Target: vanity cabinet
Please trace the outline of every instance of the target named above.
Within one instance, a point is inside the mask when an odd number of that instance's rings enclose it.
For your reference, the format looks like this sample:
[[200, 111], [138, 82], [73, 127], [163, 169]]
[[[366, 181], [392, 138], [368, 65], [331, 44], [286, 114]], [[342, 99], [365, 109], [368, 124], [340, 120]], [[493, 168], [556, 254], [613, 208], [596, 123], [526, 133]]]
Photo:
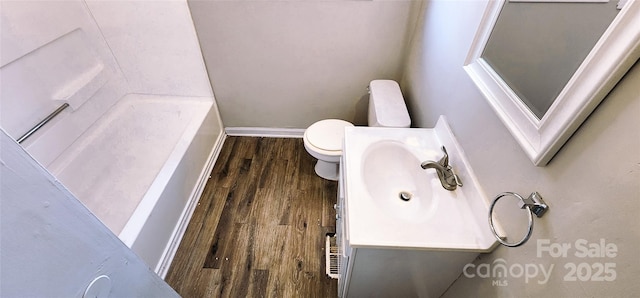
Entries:
[[[338, 252], [338, 297], [440, 297], [452, 283], [462, 274], [465, 266], [470, 263], [481, 253], [490, 252], [498, 244], [487, 222], [488, 207], [487, 201], [468, 163], [445, 118], [441, 117], [433, 129], [401, 128], [349, 127], [345, 129], [344, 147], [340, 168], [336, 212], [336, 237], [335, 242]], [[450, 190], [444, 188], [434, 169], [422, 169], [421, 164], [425, 161], [433, 161], [442, 158], [444, 147], [449, 151], [448, 160], [465, 185]]]
[[338, 283], [338, 297], [440, 297], [462, 272], [463, 267], [474, 260], [478, 252], [423, 250], [395, 247], [381, 243], [377, 246], [355, 246], [350, 244], [347, 226], [349, 214], [344, 201], [348, 200], [345, 194], [345, 188], [348, 183], [341, 172], [338, 190], [338, 202], [336, 206], [336, 241], [340, 253]]

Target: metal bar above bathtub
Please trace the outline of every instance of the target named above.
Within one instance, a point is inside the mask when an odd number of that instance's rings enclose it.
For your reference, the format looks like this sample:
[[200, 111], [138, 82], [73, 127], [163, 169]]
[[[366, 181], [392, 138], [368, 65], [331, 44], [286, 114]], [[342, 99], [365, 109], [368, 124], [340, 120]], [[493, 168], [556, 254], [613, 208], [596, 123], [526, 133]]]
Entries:
[[68, 103], [64, 103], [54, 111], [41, 121], [19, 138], [17, 140], [18, 143], [21, 143], [31, 136], [34, 133], [60, 113], [70, 105]]

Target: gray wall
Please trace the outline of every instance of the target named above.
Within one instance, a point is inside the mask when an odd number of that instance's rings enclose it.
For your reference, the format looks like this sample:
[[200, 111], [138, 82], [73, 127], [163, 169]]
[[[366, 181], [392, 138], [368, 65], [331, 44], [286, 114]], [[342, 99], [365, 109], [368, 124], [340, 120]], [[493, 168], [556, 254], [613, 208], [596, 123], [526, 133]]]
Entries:
[[[508, 268], [519, 265], [554, 266], [549, 280], [541, 285], [542, 273], [527, 282], [524, 277], [486, 278], [461, 276], [447, 292], [446, 297], [495, 297], [552, 296], [557, 297], [598, 296], [634, 296], [639, 293], [640, 259], [637, 254], [640, 243], [640, 224], [637, 214], [640, 203], [640, 64], [633, 67], [546, 167], [535, 167], [524, 153], [462, 69], [470, 45], [483, 13], [485, 4], [479, 1], [429, 1], [424, 6], [401, 84], [409, 105], [414, 125], [420, 127], [432, 127], [440, 114], [446, 115], [487, 195], [491, 198], [501, 192], [512, 191], [525, 195], [538, 190], [550, 206], [550, 211], [542, 218], [536, 220], [533, 235], [528, 243], [518, 248], [499, 247], [493, 253], [481, 256], [475, 264], [492, 264], [500, 258], [504, 259]], [[564, 264], [585, 262], [590, 265], [607, 262], [615, 264], [616, 277], [614, 281], [563, 281], [569, 271]], [[575, 242], [583, 238], [590, 243], [597, 243], [602, 239], [617, 246], [617, 255], [613, 258], [575, 258]], [[518, 210], [501, 207], [498, 217], [514, 239], [522, 235], [524, 215]], [[544, 252], [538, 259], [537, 239], [547, 239], [552, 243], [566, 243], [572, 245], [566, 257], [553, 258]], [[506, 286], [491, 285], [493, 280], [504, 280]]]
[[214, 92], [226, 127], [305, 128], [315, 121], [328, 118], [338, 118], [366, 125], [367, 94], [366, 87], [372, 79], [400, 79], [406, 45], [416, 19], [418, 2], [401, 0], [397, 1], [203, 1], [197, 0], [189, 3]]

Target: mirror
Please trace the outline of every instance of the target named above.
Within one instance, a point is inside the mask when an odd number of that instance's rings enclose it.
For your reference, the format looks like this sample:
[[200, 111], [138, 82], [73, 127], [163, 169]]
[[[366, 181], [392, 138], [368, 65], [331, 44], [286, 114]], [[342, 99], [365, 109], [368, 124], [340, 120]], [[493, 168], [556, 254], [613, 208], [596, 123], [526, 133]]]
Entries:
[[[555, 15], [567, 28], [545, 27], [549, 22], [539, 22], [534, 14], [548, 5], [574, 5], [571, 3], [505, 3], [501, 1], [489, 1], [484, 15], [468, 55], [464, 68], [499, 117], [535, 165], [545, 166], [566, 141], [640, 56], [640, 1], [628, 1], [621, 10], [605, 13], [586, 11], [581, 17], [587, 18], [591, 27], [575, 26], [575, 22], [567, 21]], [[529, 5], [526, 10], [507, 8], [512, 5]], [[554, 6], [555, 12], [544, 12], [546, 18], [561, 11]], [[602, 3], [597, 5], [612, 6], [618, 3]], [[594, 13], [598, 15], [598, 20], [591, 20]]]
[[541, 119], [560, 92], [619, 12], [614, 1], [606, 3], [524, 3], [508, 1], [504, 3], [481, 56], [511, 88], [537, 118]]

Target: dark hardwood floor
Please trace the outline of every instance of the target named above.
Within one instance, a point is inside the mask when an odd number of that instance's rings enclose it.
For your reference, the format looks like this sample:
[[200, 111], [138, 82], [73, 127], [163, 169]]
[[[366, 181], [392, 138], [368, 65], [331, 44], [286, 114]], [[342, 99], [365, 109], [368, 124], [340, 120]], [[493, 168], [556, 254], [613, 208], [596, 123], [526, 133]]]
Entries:
[[337, 183], [322, 179], [314, 173], [315, 160], [305, 151], [302, 139], [229, 137], [225, 142], [166, 278], [168, 282], [182, 297], [337, 297], [337, 281], [326, 276], [324, 261], [324, 234], [335, 232], [335, 212], [332, 208], [336, 201]]

